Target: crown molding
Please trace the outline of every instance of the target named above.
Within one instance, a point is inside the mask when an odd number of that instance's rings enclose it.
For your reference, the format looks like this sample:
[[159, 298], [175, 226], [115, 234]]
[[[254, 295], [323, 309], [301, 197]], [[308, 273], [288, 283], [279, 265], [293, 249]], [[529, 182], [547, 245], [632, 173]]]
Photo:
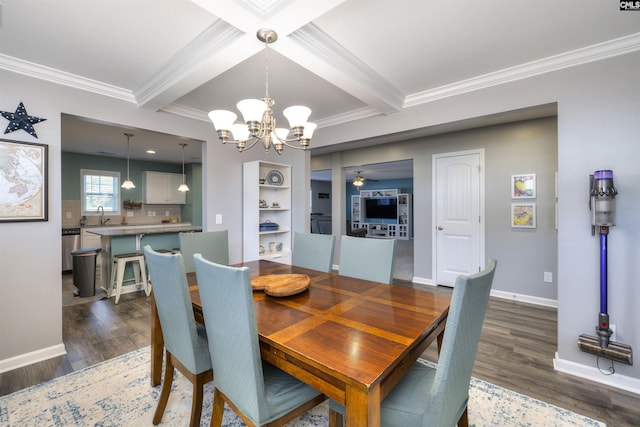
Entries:
[[209, 122], [208, 112], [175, 103], [172, 103], [161, 109], [161, 111], [172, 114], [188, 118], [202, 121]]
[[329, 127], [363, 119], [375, 116], [382, 115], [380, 111], [375, 108], [371, 107], [364, 107], [359, 109], [319, 119], [314, 121], [319, 128]]
[[[356, 82], [384, 103], [386, 107], [382, 111], [388, 114], [398, 112], [403, 106], [404, 94], [387, 80], [329, 36], [313, 23], [310, 23], [292, 33], [287, 37], [306, 51], [314, 55], [341, 75], [346, 76], [352, 81]], [[348, 90], [343, 88], [346, 92], [352, 93]]]
[[6, 55], [0, 54], [0, 69], [56, 84], [74, 88], [121, 100], [128, 102], [135, 103], [135, 99], [133, 93], [129, 90], [59, 70], [20, 59]]
[[[184, 51], [172, 58], [163, 71], [156, 74], [137, 90], [138, 97], [129, 90], [6, 55], [0, 54], [0, 69], [57, 84], [137, 104], [142, 100], [151, 98], [173, 84], [175, 80], [202, 61], [211, 50], [230, 43], [243, 35], [233, 28], [226, 29], [224, 37], [213, 40], [208, 36], [211, 27]], [[640, 32], [631, 35], [535, 61], [410, 95], [405, 98], [402, 108], [408, 108], [441, 99], [581, 65], [630, 53], [640, 50]], [[393, 87], [364, 64], [312, 25], [307, 25], [305, 29], [296, 31], [294, 38], [333, 66], [352, 74], [361, 82], [368, 82], [367, 86], [380, 97], [395, 105], [400, 94]], [[318, 127], [328, 127], [381, 114], [378, 109], [371, 107], [364, 108], [318, 120]], [[162, 111], [208, 122], [208, 113], [176, 104], [169, 104]]]
[[186, 75], [199, 68], [202, 64], [207, 62], [214, 53], [221, 51], [245, 35], [242, 31], [230, 26], [222, 20], [218, 20], [206, 29], [186, 46], [170, 59], [148, 80], [134, 90], [135, 98], [139, 105], [144, 105], [154, 99], [179, 82], [183, 80]]
[[630, 53], [640, 50], [640, 32], [631, 35], [542, 59], [497, 71], [410, 95], [405, 100], [403, 107], [407, 108], [445, 98], [528, 78], [605, 59]]
[[265, 20], [267, 20], [280, 10], [284, 9], [294, 2], [293, 0], [234, 0], [240, 5], [249, 11]]

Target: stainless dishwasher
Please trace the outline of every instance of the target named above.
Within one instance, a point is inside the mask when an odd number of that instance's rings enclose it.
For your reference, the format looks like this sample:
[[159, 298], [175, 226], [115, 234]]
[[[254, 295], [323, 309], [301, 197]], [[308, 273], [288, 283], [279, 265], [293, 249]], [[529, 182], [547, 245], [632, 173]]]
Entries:
[[80, 238], [80, 230], [79, 226], [74, 228], [62, 228], [62, 270], [63, 272], [72, 270], [73, 262], [71, 253], [81, 247]]

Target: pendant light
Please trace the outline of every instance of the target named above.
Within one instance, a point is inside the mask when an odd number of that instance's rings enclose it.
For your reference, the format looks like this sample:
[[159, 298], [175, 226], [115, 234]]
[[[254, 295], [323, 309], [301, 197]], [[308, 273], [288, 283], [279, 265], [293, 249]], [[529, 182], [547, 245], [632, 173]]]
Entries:
[[130, 168], [129, 167], [130, 160], [129, 157], [130, 137], [132, 137], [135, 135], [128, 133], [124, 133], [124, 134], [127, 138], [127, 179], [121, 186], [122, 188], [127, 189], [131, 189], [135, 188], [135, 187], [134, 183], [130, 180], [129, 173]]
[[182, 149], [182, 183], [178, 188], [178, 190], [182, 192], [186, 192], [190, 190], [186, 183], [185, 182], [184, 161], [184, 148], [189, 144], [183, 143], [181, 143]]

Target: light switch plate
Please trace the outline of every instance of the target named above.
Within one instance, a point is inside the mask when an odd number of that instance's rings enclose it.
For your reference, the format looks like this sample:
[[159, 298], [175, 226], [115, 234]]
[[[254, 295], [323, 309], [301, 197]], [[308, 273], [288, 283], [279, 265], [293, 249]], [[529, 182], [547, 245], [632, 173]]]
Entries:
[[223, 222], [222, 218], [222, 214], [216, 214], [215, 220], [216, 224], [222, 224]]
[[544, 282], [551, 283], [552, 283], [552, 272], [544, 272]]

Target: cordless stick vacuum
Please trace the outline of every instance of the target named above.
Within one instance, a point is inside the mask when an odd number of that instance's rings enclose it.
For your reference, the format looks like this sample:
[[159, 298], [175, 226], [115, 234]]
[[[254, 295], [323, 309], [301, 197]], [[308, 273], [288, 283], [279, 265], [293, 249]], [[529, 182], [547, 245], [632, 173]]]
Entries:
[[632, 348], [628, 345], [609, 340], [612, 334], [609, 322], [609, 317], [607, 309], [607, 239], [610, 227], [615, 225], [615, 197], [617, 193], [613, 183], [613, 172], [609, 170], [599, 170], [590, 175], [590, 204], [592, 224], [592, 235], [594, 235], [597, 227], [600, 241], [600, 311], [596, 328], [597, 337], [584, 334], [580, 334], [578, 344], [581, 351], [600, 356], [626, 364], [632, 365]]

